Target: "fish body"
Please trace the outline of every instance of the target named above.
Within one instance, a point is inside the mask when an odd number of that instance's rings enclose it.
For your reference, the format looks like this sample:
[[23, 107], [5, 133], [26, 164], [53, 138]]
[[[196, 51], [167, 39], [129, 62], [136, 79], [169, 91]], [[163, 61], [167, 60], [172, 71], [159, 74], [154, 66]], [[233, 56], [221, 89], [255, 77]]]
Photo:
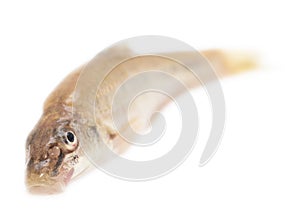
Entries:
[[[99, 84], [92, 81], [102, 72], [101, 66], [93, 73], [85, 77], [83, 73], [87, 67], [87, 63], [68, 75], [54, 90], [45, 101], [42, 116], [28, 137], [26, 145], [26, 184], [30, 192], [37, 193], [52, 193], [61, 192], [70, 181], [92, 166], [82, 147], [83, 142], [88, 149], [98, 151], [95, 147], [108, 146], [117, 153], [125, 151], [129, 144], [120, 135], [119, 129], [126, 131], [129, 127], [138, 132], [145, 130], [149, 124], [148, 120], [152, 113], [163, 107], [168, 102], [165, 95], [158, 93], [146, 93], [136, 99], [132, 104], [129, 112], [126, 96], [139, 89], [141, 85], [149, 84], [154, 87], [162, 85], [175, 96], [183, 92], [170, 81], [169, 76], [173, 77], [189, 89], [193, 88], [202, 84], [188, 69], [184, 69], [180, 63], [175, 63], [171, 59], [179, 56], [184, 59], [189, 66], [193, 67], [193, 61], [189, 52], [174, 52], [168, 54], [169, 58], [151, 55], [140, 57], [132, 57], [127, 63], [120, 63], [107, 75], [102, 83], [97, 89], [96, 96], [90, 96], [89, 85]], [[200, 52], [222, 77], [253, 67], [253, 59], [217, 50]], [[130, 48], [123, 48], [107, 53], [106, 59], [117, 63], [124, 56], [132, 56]], [[122, 83], [146, 71], [164, 71], [160, 78], [152, 79], [144, 75], [127, 86]], [[76, 100], [76, 87], [80, 78], [84, 80], [84, 84], [80, 93], [86, 97], [84, 101]], [[113, 111], [118, 115], [128, 115], [127, 119], [119, 121], [118, 127], [114, 125]], [[74, 114], [74, 101], [78, 105], [87, 106], [92, 110], [80, 111]], [[113, 108], [114, 96], [121, 86], [124, 99], [118, 99]], [[96, 123], [90, 123], [87, 118], [95, 118]], [[209, 82], [210, 78], [204, 76], [204, 82]], [[80, 130], [85, 132], [79, 134]]]

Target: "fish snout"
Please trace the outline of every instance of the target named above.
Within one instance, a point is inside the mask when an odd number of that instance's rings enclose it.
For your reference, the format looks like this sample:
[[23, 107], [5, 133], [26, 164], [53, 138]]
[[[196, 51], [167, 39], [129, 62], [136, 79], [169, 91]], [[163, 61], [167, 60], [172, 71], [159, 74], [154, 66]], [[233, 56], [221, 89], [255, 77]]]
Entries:
[[40, 195], [47, 194], [55, 194], [63, 192], [63, 191], [65, 187], [63, 183], [58, 182], [53, 185], [49, 186], [44, 184], [35, 184], [28, 186], [27, 184], [27, 189], [30, 193], [35, 194], [42, 194]]
[[31, 193], [36, 194], [51, 194], [58, 193], [63, 191], [65, 187], [65, 183], [58, 178], [54, 178], [49, 175], [50, 174], [44, 173], [38, 173], [32, 172], [27, 170], [25, 181], [26, 186], [28, 191]]
[[58, 180], [53, 179], [49, 176], [43, 173], [39, 175], [37, 174], [27, 174], [25, 181], [27, 189], [30, 193], [37, 194], [53, 194], [62, 192], [64, 190], [65, 186], [64, 182], [62, 182]]

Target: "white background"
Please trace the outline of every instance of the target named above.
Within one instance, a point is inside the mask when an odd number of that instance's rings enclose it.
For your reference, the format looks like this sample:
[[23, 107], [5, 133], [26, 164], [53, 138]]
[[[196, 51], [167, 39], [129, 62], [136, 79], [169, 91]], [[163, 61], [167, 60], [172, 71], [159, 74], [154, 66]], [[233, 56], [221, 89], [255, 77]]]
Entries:
[[[1, 95], [0, 186], [0, 213], [10, 213], [17, 211], [36, 213], [132, 213], [291, 213], [299, 213], [300, 169], [299, 123], [300, 119], [299, 82], [299, 8], [296, 1], [184, 1], [180, 4], [173, 1], [80, 1], [53, 1], [46, 3], [39, 1], [0, 1], [0, 91]], [[65, 192], [59, 195], [45, 196], [33, 196], [27, 193], [24, 184], [24, 148], [26, 137], [41, 114], [43, 101], [59, 81], [72, 70], [88, 60], [104, 48], [117, 41], [130, 37], [150, 34], [170, 36], [181, 40], [200, 49], [217, 48], [253, 50], [261, 54], [262, 68], [246, 74], [226, 79], [222, 83], [226, 101], [227, 113], [226, 128], [221, 146], [212, 160], [205, 167], [199, 168], [198, 164], [205, 140], [205, 133], [199, 135], [199, 142], [185, 163], [173, 172], [159, 179], [146, 182], [129, 182], [116, 179], [101, 172], [95, 171], [70, 184]], [[210, 109], [199, 105], [202, 130], [206, 131], [206, 115], [210, 115]], [[167, 120], [176, 124], [172, 106], [165, 113]], [[205, 104], [205, 94], [200, 88], [192, 94]]]

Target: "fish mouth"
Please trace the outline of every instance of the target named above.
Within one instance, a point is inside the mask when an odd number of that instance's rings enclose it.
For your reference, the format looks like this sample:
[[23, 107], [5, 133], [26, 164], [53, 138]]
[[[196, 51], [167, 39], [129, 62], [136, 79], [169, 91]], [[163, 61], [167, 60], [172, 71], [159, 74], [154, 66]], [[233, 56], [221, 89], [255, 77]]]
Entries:
[[27, 189], [29, 193], [33, 194], [42, 195], [57, 194], [63, 192], [65, 188], [65, 186], [64, 184], [60, 182], [56, 182], [56, 183], [49, 185], [42, 183], [38, 183], [30, 185], [27, 185]]
[[68, 171], [68, 172], [61, 176], [55, 178], [47, 177], [45, 180], [45, 176], [43, 179], [40, 179], [41, 176], [37, 176], [33, 175], [27, 176], [25, 183], [26, 183], [27, 189], [29, 193], [33, 194], [44, 195], [53, 194], [57, 194], [62, 192], [66, 189], [65, 188], [70, 181], [74, 172], [74, 168]]

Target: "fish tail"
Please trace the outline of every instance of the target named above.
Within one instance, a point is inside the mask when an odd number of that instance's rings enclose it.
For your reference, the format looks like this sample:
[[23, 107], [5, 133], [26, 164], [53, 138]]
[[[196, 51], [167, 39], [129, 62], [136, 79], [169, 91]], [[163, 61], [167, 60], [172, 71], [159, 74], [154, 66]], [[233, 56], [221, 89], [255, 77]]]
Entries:
[[258, 59], [256, 55], [250, 52], [236, 51], [213, 50], [212, 50], [202, 51], [201, 53], [211, 64], [215, 69], [219, 75], [224, 76], [234, 75], [240, 73], [253, 70], [258, 67], [259, 67]]

